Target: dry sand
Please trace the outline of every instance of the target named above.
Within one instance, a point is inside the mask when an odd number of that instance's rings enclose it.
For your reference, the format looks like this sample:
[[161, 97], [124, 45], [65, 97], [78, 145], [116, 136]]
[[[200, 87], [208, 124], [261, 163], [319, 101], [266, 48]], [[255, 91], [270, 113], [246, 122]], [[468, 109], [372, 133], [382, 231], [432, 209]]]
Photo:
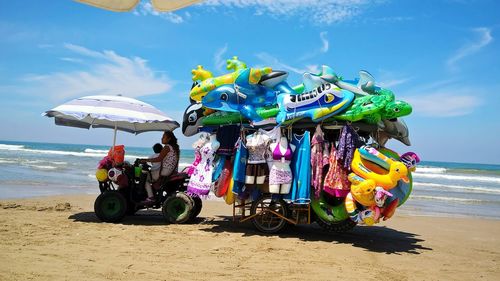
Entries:
[[314, 224], [291, 227], [277, 235], [267, 235], [257, 232], [250, 223], [234, 223], [229, 219], [233, 209], [223, 202], [205, 201], [200, 218], [195, 224], [183, 225], [166, 225], [160, 213], [155, 211], [140, 212], [138, 216], [129, 217], [119, 224], [99, 223], [93, 212], [94, 197], [85, 195], [0, 201], [0, 280], [365, 280], [500, 280], [500, 221], [494, 220], [421, 217], [404, 216], [397, 213], [395, 217], [374, 227], [356, 227], [352, 232], [340, 235], [325, 232]]

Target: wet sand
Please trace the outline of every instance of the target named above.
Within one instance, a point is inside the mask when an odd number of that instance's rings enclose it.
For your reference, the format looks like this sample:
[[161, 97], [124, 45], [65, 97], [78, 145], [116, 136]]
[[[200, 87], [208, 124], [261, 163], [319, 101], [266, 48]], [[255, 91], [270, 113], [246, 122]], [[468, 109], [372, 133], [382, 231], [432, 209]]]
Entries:
[[500, 221], [468, 218], [415, 217], [397, 213], [392, 219], [372, 227], [356, 227], [353, 231], [343, 234], [326, 233], [317, 224], [292, 226], [277, 235], [267, 235], [256, 231], [251, 223], [235, 223], [231, 221], [232, 207], [220, 201], [206, 201], [199, 219], [194, 224], [180, 225], [167, 225], [158, 211], [142, 211], [118, 224], [100, 223], [93, 213], [94, 195], [81, 195], [9, 200], [0, 200], [0, 280], [339, 280], [500, 280]]

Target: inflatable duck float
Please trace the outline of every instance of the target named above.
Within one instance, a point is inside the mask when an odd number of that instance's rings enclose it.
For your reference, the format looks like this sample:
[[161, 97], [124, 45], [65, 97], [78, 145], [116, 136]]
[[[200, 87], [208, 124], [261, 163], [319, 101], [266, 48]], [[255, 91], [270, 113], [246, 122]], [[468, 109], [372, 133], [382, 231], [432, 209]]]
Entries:
[[[351, 219], [355, 222], [368, 225], [372, 225], [378, 222], [382, 217], [385, 221], [393, 215], [398, 204], [398, 200], [393, 200], [386, 205], [386, 200], [392, 196], [392, 194], [381, 187], [376, 186], [375, 180], [369, 179], [364, 179], [353, 173], [351, 173], [348, 178], [351, 183], [351, 191], [346, 197], [344, 204], [347, 212]], [[358, 203], [364, 206], [364, 210], [359, 211], [357, 203]]]
[[408, 169], [405, 164], [388, 157], [378, 151], [374, 148], [369, 146], [363, 146], [355, 151], [351, 165], [352, 171], [357, 175], [366, 180], [370, 179], [374, 181], [376, 185], [382, 187], [386, 190], [393, 188], [397, 185], [398, 181], [401, 180], [408, 182]]

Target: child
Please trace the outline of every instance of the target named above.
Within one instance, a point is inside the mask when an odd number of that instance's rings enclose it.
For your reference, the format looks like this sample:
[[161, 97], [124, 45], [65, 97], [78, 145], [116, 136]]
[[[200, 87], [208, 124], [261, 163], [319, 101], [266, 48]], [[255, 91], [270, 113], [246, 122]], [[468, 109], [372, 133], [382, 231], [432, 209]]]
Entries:
[[[153, 193], [152, 188], [152, 182], [153, 182], [159, 179], [162, 162], [152, 162], [151, 165], [150, 175], [148, 175], [148, 180], [146, 181], [145, 188], [148, 195], [148, 197], [145, 201], [144, 203], [153, 203], [155, 202]], [[164, 147], [159, 143], [157, 143], [152, 147], [155, 154], [152, 155], [148, 158], [157, 158]]]

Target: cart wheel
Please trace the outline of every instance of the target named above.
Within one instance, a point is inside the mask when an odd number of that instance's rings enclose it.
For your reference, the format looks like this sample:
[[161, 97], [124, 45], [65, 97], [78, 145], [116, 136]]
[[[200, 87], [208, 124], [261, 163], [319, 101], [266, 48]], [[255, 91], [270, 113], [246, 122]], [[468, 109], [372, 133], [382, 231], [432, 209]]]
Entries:
[[106, 222], [118, 222], [122, 220], [126, 213], [127, 209], [127, 204], [126, 200], [120, 192], [116, 191], [106, 191], [100, 194], [96, 199], [94, 205], [94, 210], [96, 215], [101, 221]]
[[260, 231], [266, 233], [277, 233], [287, 225], [287, 221], [285, 219], [288, 215], [288, 210], [286, 204], [282, 199], [274, 200], [269, 197], [261, 197], [261, 198], [253, 202], [251, 208], [250, 215], [256, 215], [252, 220], [253, 225]]

